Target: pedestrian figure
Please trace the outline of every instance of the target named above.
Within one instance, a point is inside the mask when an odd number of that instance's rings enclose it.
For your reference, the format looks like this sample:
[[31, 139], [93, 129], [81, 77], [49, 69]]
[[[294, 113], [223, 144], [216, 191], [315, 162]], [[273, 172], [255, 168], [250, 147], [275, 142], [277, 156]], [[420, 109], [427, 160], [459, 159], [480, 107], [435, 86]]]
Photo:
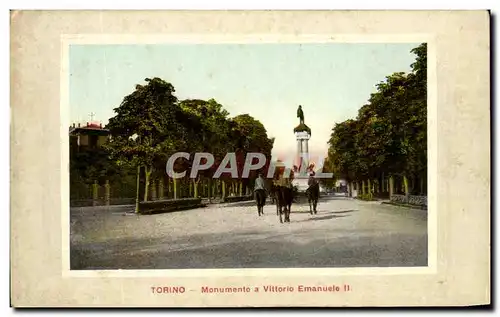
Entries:
[[254, 194], [258, 209], [258, 214], [259, 216], [263, 215], [263, 208], [265, 205], [266, 196], [265, 187], [265, 182], [263, 178], [261, 173], [259, 173], [257, 178], [255, 182], [254, 193]]

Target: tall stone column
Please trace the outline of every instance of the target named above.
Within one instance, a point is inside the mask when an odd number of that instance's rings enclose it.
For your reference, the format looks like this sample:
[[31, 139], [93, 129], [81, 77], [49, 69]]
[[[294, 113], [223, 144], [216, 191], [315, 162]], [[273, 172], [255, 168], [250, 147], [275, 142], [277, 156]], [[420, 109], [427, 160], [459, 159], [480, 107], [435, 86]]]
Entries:
[[299, 156], [301, 152], [302, 154], [302, 141], [301, 139], [297, 139], [297, 153]]
[[297, 139], [297, 160], [296, 164], [298, 164], [299, 169], [300, 167], [301, 162], [302, 148], [302, 141], [301, 139]]
[[309, 158], [308, 145], [308, 141], [306, 138], [304, 141], [303, 139], [304, 145], [303, 154], [305, 158], [304, 157], [305, 163], [306, 168], [308, 168], [309, 164]]

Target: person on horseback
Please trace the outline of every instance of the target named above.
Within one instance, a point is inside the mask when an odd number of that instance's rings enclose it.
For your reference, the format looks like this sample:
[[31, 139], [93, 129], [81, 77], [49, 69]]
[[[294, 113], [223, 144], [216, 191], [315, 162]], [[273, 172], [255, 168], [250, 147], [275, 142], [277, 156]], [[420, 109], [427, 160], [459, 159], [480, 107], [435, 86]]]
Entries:
[[315, 172], [311, 171], [308, 181], [309, 186], [306, 191], [310, 207], [310, 214], [317, 213], [317, 212], [316, 208], [319, 197], [319, 184], [315, 177]]
[[290, 188], [292, 187], [292, 184], [290, 178], [286, 177], [282, 174], [280, 174], [278, 180], [274, 181], [275, 186]]
[[311, 170], [308, 181], [308, 186], [310, 187], [317, 184], [317, 181], [315, 177], [315, 173], [316, 172], [312, 171]]

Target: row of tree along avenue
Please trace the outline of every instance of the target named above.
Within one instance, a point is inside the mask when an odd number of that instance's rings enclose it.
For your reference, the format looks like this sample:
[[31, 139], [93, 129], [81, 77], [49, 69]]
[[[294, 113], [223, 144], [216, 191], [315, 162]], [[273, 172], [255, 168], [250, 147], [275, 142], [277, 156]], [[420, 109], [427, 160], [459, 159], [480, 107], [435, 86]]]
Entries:
[[427, 189], [427, 79], [427, 49], [426, 44], [422, 44], [410, 51], [416, 55], [416, 60], [411, 66], [412, 71], [408, 73], [398, 72], [389, 76], [382, 82], [377, 85], [377, 91], [372, 93], [367, 103], [360, 108], [357, 117], [335, 125], [329, 141], [329, 148], [326, 167], [339, 177], [345, 179], [350, 185], [350, 190], [356, 189], [361, 198], [370, 199], [374, 195], [400, 194], [413, 195], [426, 195]]
[[[137, 84], [133, 92], [125, 97], [106, 126], [110, 134], [108, 141], [102, 148], [91, 153], [82, 153], [71, 158], [71, 171], [72, 185], [76, 185], [72, 194], [76, 198], [77, 184], [91, 183], [90, 188], [94, 187], [93, 196], [103, 196], [96, 193], [98, 186], [104, 184], [112, 189], [107, 191], [108, 196], [117, 197], [125, 195], [129, 197], [141, 196], [142, 200], [193, 197], [216, 197], [241, 196], [246, 194], [256, 178], [256, 171], [251, 171], [248, 178], [233, 178], [231, 174], [224, 173], [218, 178], [212, 178], [215, 172], [228, 152], [236, 153], [239, 176], [241, 174], [248, 152], [258, 152], [265, 155], [267, 164], [263, 169], [267, 169], [271, 156], [274, 140], [268, 137], [266, 130], [262, 123], [247, 114], [230, 117], [227, 111], [213, 99], [207, 100], [177, 100], [173, 85], [159, 78], [147, 78], [144, 85]], [[212, 154], [214, 158], [211, 168], [198, 172], [196, 178], [189, 178], [192, 160], [177, 159], [173, 168], [176, 173], [186, 171], [186, 176], [182, 178], [170, 178], [166, 172], [166, 163], [171, 155], [179, 152], [191, 153], [191, 159], [195, 153], [203, 152]], [[124, 182], [128, 190], [119, 192], [118, 188], [124, 187]], [[133, 188], [140, 188], [140, 193], [132, 192]], [[113, 195], [113, 187], [118, 189]], [[140, 177], [135, 178], [138, 173]]]

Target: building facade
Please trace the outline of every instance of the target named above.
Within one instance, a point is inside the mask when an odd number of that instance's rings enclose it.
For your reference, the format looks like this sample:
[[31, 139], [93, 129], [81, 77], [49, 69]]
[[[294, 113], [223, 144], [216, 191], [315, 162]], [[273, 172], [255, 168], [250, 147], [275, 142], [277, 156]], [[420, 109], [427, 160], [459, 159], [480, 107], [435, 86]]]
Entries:
[[93, 150], [102, 147], [107, 141], [109, 137], [110, 133], [108, 129], [103, 128], [102, 124], [91, 123], [87, 123], [86, 126], [77, 125], [73, 124], [69, 130], [69, 135], [70, 149], [72, 153], [76, 153], [89, 150]]

